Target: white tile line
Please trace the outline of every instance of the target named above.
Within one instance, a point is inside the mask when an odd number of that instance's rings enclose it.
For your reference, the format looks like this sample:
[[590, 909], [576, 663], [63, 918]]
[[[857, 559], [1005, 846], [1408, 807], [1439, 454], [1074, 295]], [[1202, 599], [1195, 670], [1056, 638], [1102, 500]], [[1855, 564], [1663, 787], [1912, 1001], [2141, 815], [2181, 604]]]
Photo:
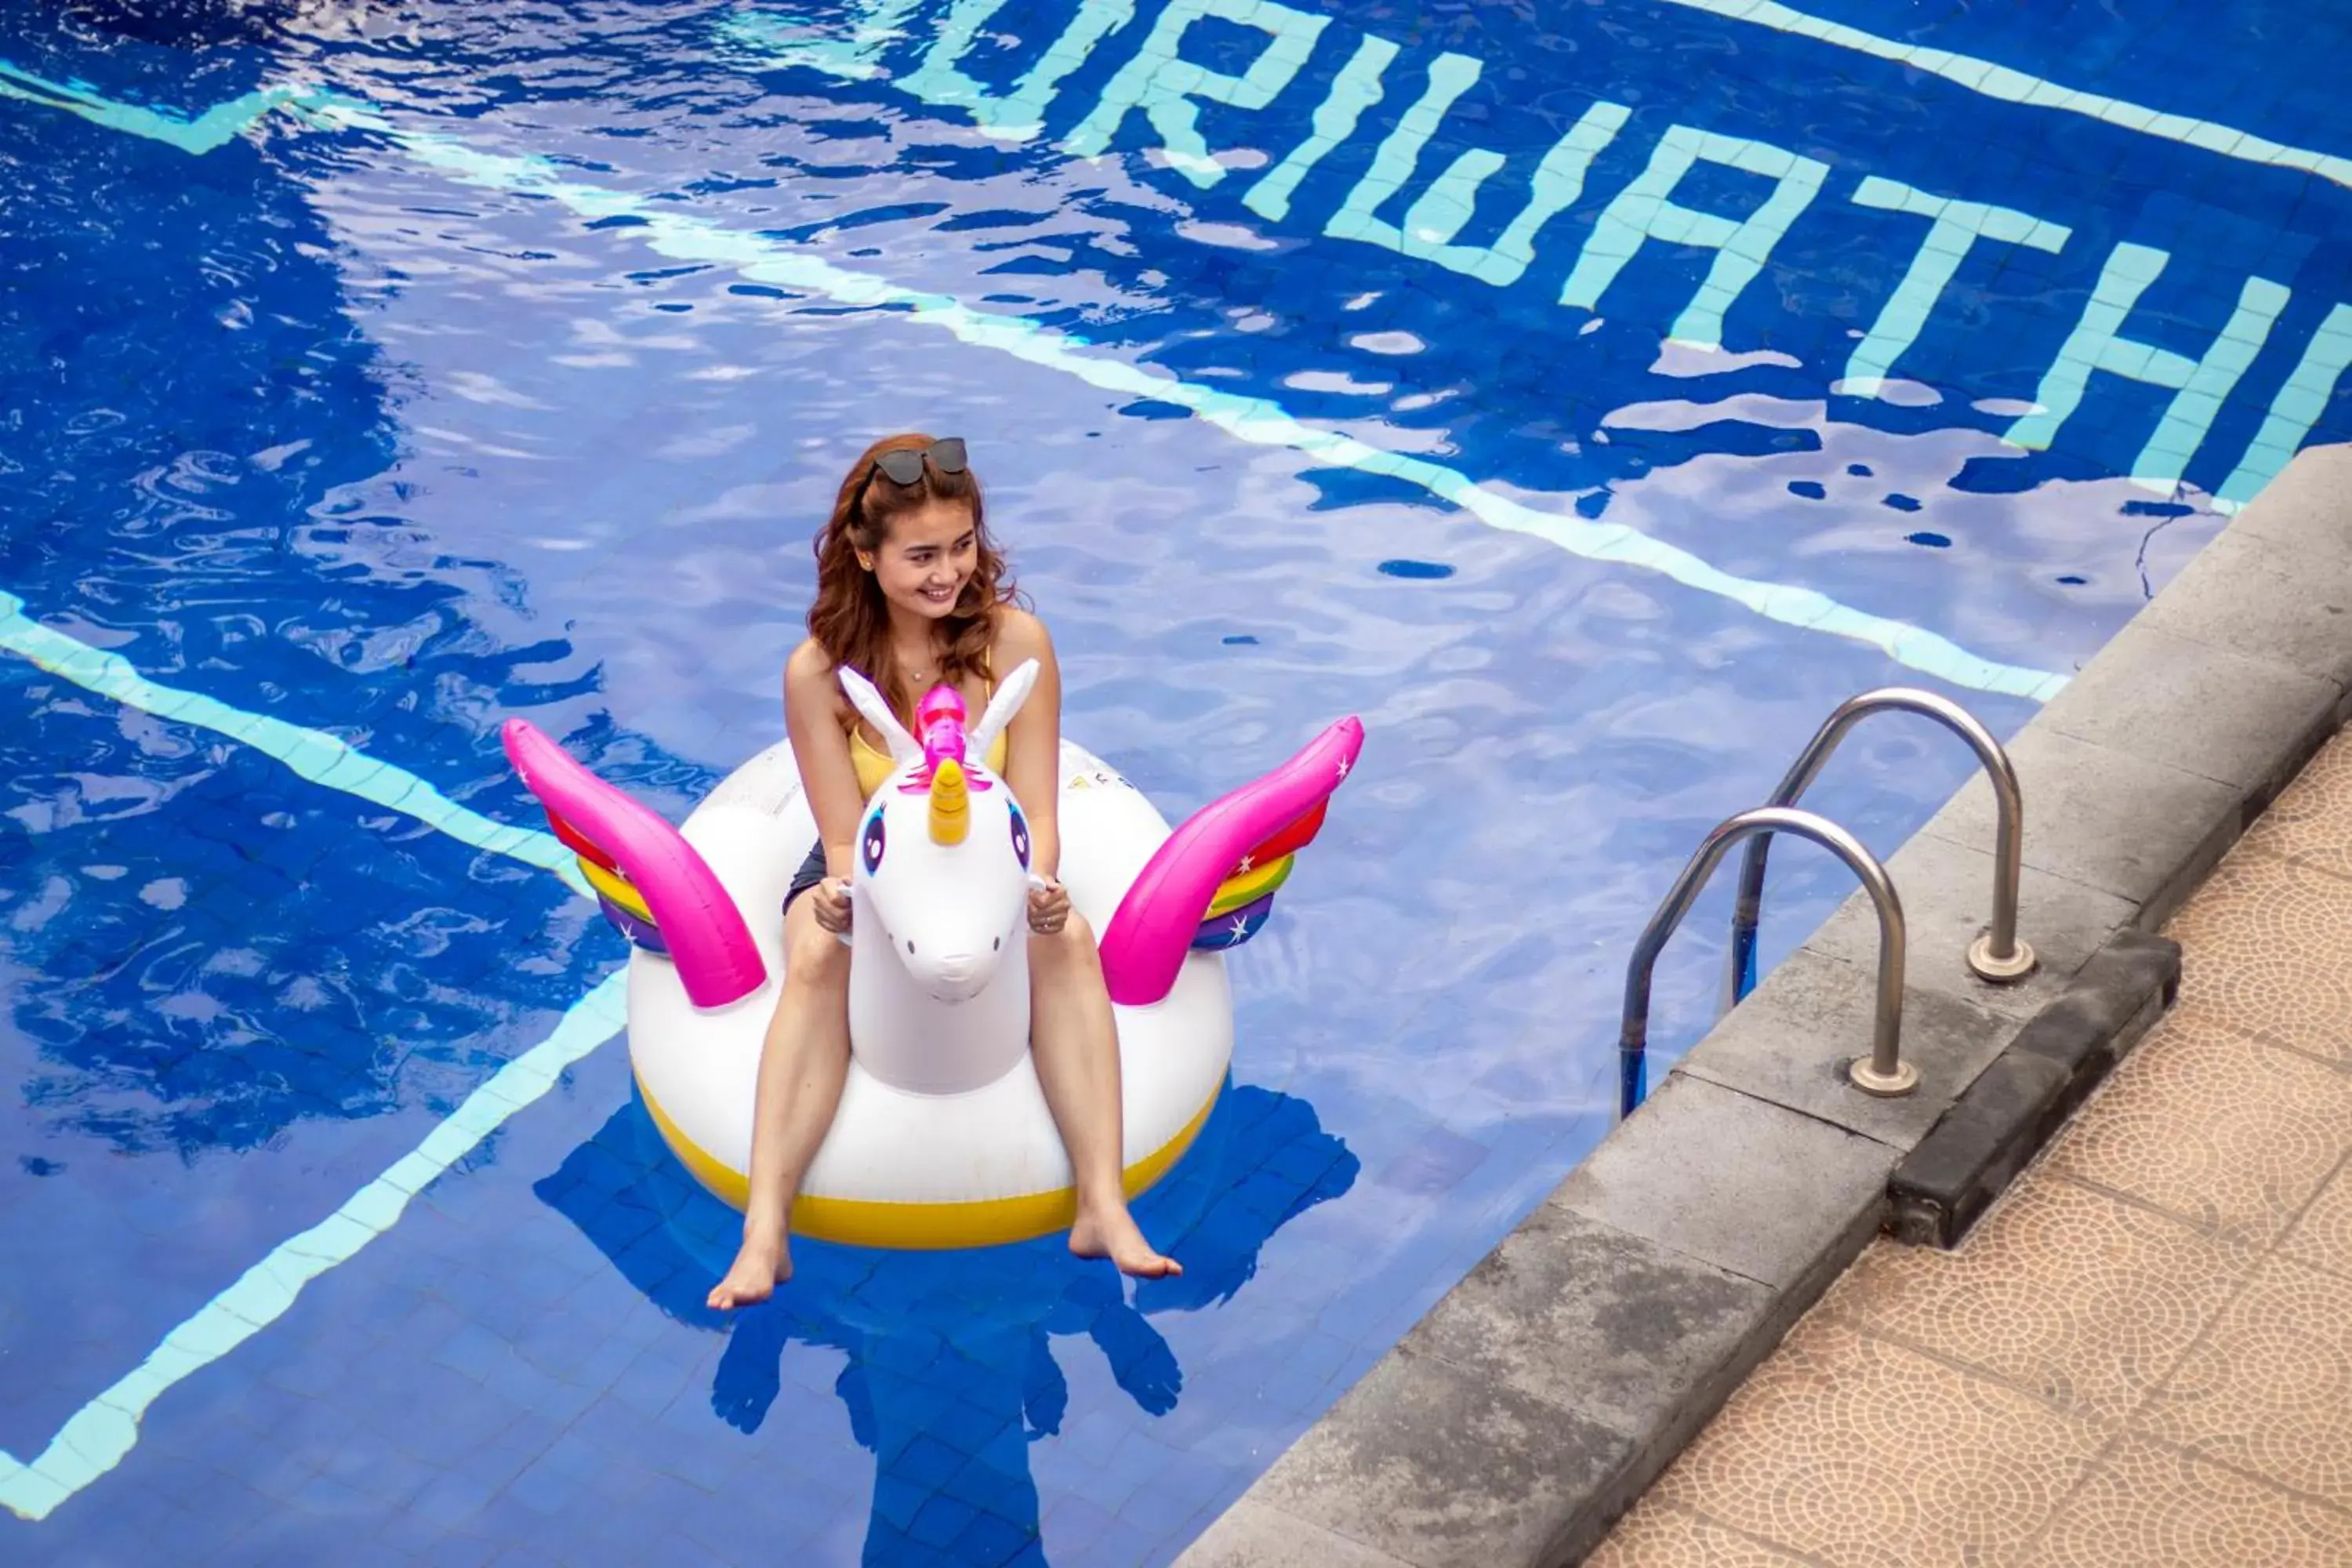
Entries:
[[[82, 1407], [29, 1464], [0, 1451], [0, 1505], [28, 1520], [39, 1520], [118, 1464], [137, 1442], [141, 1416], [156, 1397], [285, 1313], [310, 1280], [347, 1260], [398, 1220], [409, 1198], [552, 1085], [563, 1069], [616, 1034], [624, 1025], [625, 973], [614, 972], [568, 1009], [548, 1037], [501, 1066], [407, 1155], [359, 1190], [327, 1219], [281, 1244], [170, 1332], [138, 1367]], [[121, 658], [32, 621], [21, 599], [0, 590], [0, 647], [89, 691], [161, 717], [213, 731], [274, 758], [307, 780], [409, 815], [463, 843], [562, 874], [584, 893], [572, 853], [550, 834], [496, 823], [450, 800], [417, 775], [362, 752], [334, 736], [148, 679]]]
[[493, 821], [447, 798], [439, 789], [414, 773], [372, 756], [332, 735], [149, 679], [121, 657], [89, 646], [32, 619], [22, 599], [0, 588], [0, 651], [13, 653], [92, 692], [153, 714], [213, 731], [270, 756], [308, 780], [403, 813], [461, 842], [553, 872], [584, 897], [592, 896], [572, 853], [549, 833]]
[[541, 158], [484, 152], [448, 135], [404, 129], [365, 105], [315, 100], [289, 108], [320, 123], [367, 130], [394, 141], [415, 161], [478, 187], [551, 197], [585, 218], [631, 217], [625, 239], [667, 257], [731, 268], [746, 278], [857, 306], [891, 309], [894, 320], [945, 331], [961, 342], [1059, 372], [1107, 392], [1174, 404], [1246, 444], [1291, 449], [1312, 461], [1401, 479], [1499, 530], [1535, 538], [1580, 557], [1653, 572], [1784, 625], [1864, 643], [1896, 663], [1966, 689], [2046, 700], [2065, 684], [2064, 674], [1985, 658], [1926, 628], [1847, 605], [1814, 589], [1728, 574], [1696, 554], [1623, 524], [1586, 521], [1563, 496], [1552, 510], [1507, 497], [1447, 465], [1373, 447], [1349, 436], [1299, 421], [1271, 398], [1244, 396], [1098, 353], [1082, 338], [1022, 318], [975, 310], [955, 299], [835, 265], [806, 249], [708, 222], [634, 195], [583, 183]]
[[[1246, 444], [1293, 450], [1311, 461], [1400, 479], [1498, 530], [1534, 538], [1581, 558], [1652, 572], [1783, 625], [1861, 642], [1894, 662], [1965, 689], [2046, 700], [2065, 685], [2065, 674], [1986, 658], [1927, 628], [1848, 605], [1815, 589], [1729, 574], [1694, 553], [1622, 523], [1590, 521], [1577, 514], [1569, 496], [1538, 507], [1502, 494], [1448, 465], [1374, 447], [1342, 433], [1301, 422], [1271, 398], [1244, 396], [1104, 354], [1083, 338], [1014, 316], [974, 310], [957, 300], [835, 265], [803, 248], [709, 223], [632, 195], [567, 178], [564, 170], [541, 157], [488, 153], [444, 133], [408, 129], [370, 105], [321, 91], [274, 89], [278, 95], [251, 112], [281, 108], [314, 124], [382, 134], [419, 163], [478, 187], [551, 197], [583, 217], [635, 217], [626, 238], [663, 255], [731, 268], [748, 278], [865, 308], [889, 308], [898, 320], [947, 332], [958, 341], [1067, 374], [1104, 392], [1173, 404]], [[182, 144], [184, 121], [101, 113], [99, 100], [85, 94], [63, 106], [119, 129]]]
[[1800, 11], [1773, 0], [1664, 0], [1664, 4], [1751, 24], [1895, 63], [1943, 79], [1989, 99], [2084, 116], [2132, 132], [2251, 163], [2315, 174], [2352, 188], [2352, 159], [2284, 144], [2249, 132], [2081, 89], [1980, 58], [1883, 37]]
[[0, 1451], [0, 1504], [27, 1521], [40, 1521], [121, 1463], [139, 1440], [142, 1417], [157, 1397], [286, 1314], [310, 1281], [349, 1259], [397, 1222], [414, 1195], [465, 1156], [507, 1120], [544, 1095], [566, 1068], [617, 1034], [625, 1025], [625, 971], [616, 971], [572, 1005], [546, 1038], [504, 1064], [404, 1157], [358, 1190], [326, 1219], [281, 1243], [170, 1331], [140, 1364], [79, 1409], [29, 1463]]

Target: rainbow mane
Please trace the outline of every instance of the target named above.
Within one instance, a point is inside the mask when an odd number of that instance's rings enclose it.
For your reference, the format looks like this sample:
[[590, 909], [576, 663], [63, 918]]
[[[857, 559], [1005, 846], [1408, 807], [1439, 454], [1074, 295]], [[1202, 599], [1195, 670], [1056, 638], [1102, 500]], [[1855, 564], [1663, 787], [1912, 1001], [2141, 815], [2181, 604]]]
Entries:
[[633, 945], [672, 961], [694, 1005], [709, 1007], [730, 1004], [758, 989], [767, 977], [764, 962], [725, 888], [692, 847], [662, 818], [590, 773], [535, 726], [517, 717], [501, 727], [507, 755], [543, 810], [554, 837], [571, 849], [604, 916]]
[[1364, 740], [1361, 721], [1351, 717], [1334, 724], [1277, 770], [1204, 806], [1178, 826], [1139, 873], [1105, 931], [1099, 947], [1114, 1005], [1148, 1006], [1166, 997], [1190, 951], [1221, 951], [1241, 945], [1262, 928], [1276, 893], [1290, 875], [1296, 853], [1317, 836], [1326, 818], [1328, 797], [1349, 778]]
[[593, 892], [607, 921], [636, 947], [667, 957], [669, 951], [649, 905], [623, 868], [543, 800], [541, 804], [553, 835], [575, 854], [576, 864]]
[[1198, 951], [1226, 951], [1250, 941], [1266, 922], [1276, 891], [1288, 880], [1297, 852], [1315, 839], [1328, 814], [1328, 795], [1250, 850], [1220, 884], [1191, 945]]

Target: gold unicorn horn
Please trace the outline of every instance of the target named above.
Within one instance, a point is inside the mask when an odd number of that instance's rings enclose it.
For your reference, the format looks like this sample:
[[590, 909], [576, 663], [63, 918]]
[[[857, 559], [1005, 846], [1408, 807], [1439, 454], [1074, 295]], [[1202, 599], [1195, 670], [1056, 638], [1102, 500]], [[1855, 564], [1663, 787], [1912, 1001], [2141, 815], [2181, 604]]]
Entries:
[[966, 777], [961, 766], [951, 758], [940, 761], [929, 788], [929, 833], [933, 842], [944, 846], [960, 845], [967, 836], [970, 819], [969, 795]]

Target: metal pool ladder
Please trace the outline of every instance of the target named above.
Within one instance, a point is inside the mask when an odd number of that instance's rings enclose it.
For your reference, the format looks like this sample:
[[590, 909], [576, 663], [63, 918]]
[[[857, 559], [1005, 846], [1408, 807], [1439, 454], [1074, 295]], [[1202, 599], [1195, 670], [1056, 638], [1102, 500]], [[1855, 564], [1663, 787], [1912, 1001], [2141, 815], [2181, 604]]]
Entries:
[[1862, 1091], [1886, 1098], [1909, 1093], [1918, 1083], [1917, 1068], [1900, 1058], [1900, 1029], [1907, 933], [1899, 896], [1883, 864], [1845, 828], [1795, 805], [1845, 737], [1861, 720], [1881, 711], [1909, 711], [1936, 720], [1969, 742], [1989, 776], [1996, 798], [1997, 824], [1991, 922], [1967, 950], [1969, 970], [1989, 984], [2014, 984], [2032, 973], [2036, 962], [2032, 948], [2017, 936], [2018, 889], [2021, 866], [2022, 795], [2005, 751], [1975, 717], [1937, 693], [1890, 686], [1861, 694], [1840, 705], [1822, 725], [1765, 805], [1727, 818], [1708, 834], [1643, 931], [1628, 966], [1620, 1037], [1619, 1118], [1630, 1114], [1646, 1096], [1646, 1044], [1652, 974], [1656, 958], [1732, 844], [1748, 842], [1733, 921], [1728, 1001], [1736, 1005], [1756, 984], [1756, 950], [1769, 838], [1774, 833], [1793, 833], [1829, 848], [1853, 872], [1873, 901], [1881, 931], [1871, 1055], [1850, 1063], [1846, 1076]]

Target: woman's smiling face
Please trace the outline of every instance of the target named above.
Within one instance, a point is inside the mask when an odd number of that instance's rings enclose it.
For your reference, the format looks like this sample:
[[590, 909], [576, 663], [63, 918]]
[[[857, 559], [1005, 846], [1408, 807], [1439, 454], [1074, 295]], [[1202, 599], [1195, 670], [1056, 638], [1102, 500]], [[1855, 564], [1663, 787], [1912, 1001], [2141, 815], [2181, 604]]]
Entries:
[[891, 520], [888, 533], [868, 563], [885, 599], [893, 605], [929, 619], [940, 619], [953, 611], [978, 566], [978, 536], [971, 507], [956, 501], [934, 500]]

